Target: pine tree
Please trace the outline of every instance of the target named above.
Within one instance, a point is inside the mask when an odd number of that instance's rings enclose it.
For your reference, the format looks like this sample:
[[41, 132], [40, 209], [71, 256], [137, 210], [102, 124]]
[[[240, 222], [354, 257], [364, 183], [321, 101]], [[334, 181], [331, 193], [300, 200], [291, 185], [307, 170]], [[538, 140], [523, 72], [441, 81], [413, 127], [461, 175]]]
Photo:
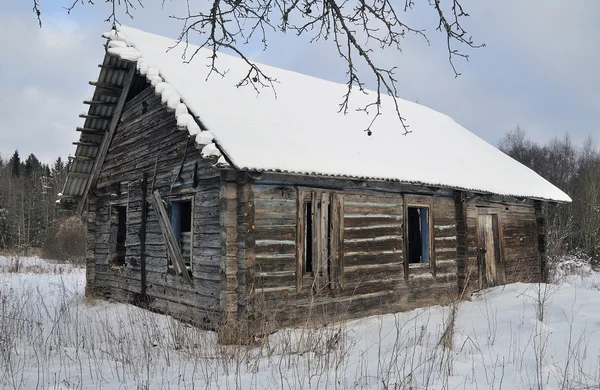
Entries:
[[40, 176], [42, 173], [42, 165], [41, 163], [33, 153], [28, 156], [28, 157], [25, 162], [25, 175], [28, 177], [36, 176]]
[[18, 150], [15, 150], [15, 151], [11, 158], [9, 163], [11, 166], [11, 175], [14, 177], [20, 177], [21, 166], [21, 162]]

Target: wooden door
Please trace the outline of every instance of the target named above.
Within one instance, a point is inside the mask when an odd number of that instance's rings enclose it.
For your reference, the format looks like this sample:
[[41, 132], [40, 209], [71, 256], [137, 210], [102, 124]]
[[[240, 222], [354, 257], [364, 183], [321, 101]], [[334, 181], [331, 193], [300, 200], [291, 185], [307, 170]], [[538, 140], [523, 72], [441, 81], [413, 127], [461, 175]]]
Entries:
[[480, 288], [484, 288], [491, 287], [505, 283], [505, 272], [502, 260], [500, 236], [499, 231], [499, 222], [497, 214], [487, 214], [483, 215], [478, 215], [478, 256], [479, 282]]
[[343, 195], [319, 190], [299, 190], [299, 208], [297, 224], [298, 228], [297, 243], [297, 291], [302, 292], [302, 286], [312, 286], [316, 292], [323, 291], [327, 288], [336, 290], [338, 286], [343, 286], [342, 276], [343, 272]]

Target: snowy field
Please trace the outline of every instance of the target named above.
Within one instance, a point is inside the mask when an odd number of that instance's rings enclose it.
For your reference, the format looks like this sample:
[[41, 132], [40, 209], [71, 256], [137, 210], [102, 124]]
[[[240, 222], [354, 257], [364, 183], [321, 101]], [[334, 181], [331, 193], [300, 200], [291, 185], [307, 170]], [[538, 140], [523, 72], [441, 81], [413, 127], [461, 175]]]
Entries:
[[[131, 389], [161, 388], [228, 389], [588, 389], [600, 386], [600, 276], [574, 259], [556, 275], [560, 281], [553, 285], [515, 284], [491, 289], [453, 307], [433, 307], [394, 315], [376, 316], [335, 326], [309, 330], [295, 329], [278, 332], [257, 347], [218, 346], [214, 333], [198, 330], [167, 317], [126, 305], [85, 299], [83, 295], [85, 282], [84, 269], [34, 258], [0, 257], [0, 387], [30, 389], [110, 388]], [[449, 326], [453, 311], [457, 316], [453, 327]]]

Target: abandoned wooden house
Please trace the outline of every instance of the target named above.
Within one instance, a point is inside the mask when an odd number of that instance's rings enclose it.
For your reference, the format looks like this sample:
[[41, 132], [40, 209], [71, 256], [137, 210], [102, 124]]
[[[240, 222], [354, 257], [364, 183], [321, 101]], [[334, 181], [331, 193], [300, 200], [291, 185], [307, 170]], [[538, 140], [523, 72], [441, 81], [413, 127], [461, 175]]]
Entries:
[[[365, 134], [373, 115], [351, 110], [345, 115], [338, 113], [338, 104], [347, 86], [267, 66], [255, 72], [244, 60], [220, 53], [215, 64], [225, 78], [207, 66], [209, 53], [201, 49], [190, 63], [183, 63], [184, 45], [173, 47], [173, 40], [125, 27], [107, 34], [106, 51], [92, 98], [84, 102], [89, 106], [80, 135], [60, 204], [87, 216], [87, 292], [137, 304], [210, 328], [241, 322], [270, 329], [309, 322], [326, 322], [446, 302], [460, 293], [499, 284], [543, 279], [545, 270], [545, 212], [548, 202], [570, 202], [569, 197], [544, 179], [457, 124], [452, 119], [422, 105], [398, 99], [399, 110], [413, 131], [405, 137], [391, 97], [382, 97], [383, 113], [374, 123], [371, 136]], [[374, 97], [356, 93], [350, 102], [358, 107], [367, 105]], [[250, 74], [248, 85], [238, 88], [236, 84]], [[187, 59], [197, 48], [188, 46]]]

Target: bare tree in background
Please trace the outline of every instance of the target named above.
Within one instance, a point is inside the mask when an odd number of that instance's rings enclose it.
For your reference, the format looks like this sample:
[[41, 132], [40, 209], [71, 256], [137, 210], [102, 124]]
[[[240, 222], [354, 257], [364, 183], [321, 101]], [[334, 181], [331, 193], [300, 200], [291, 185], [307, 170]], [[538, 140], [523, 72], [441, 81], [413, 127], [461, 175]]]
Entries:
[[551, 204], [548, 211], [548, 229], [549, 251], [552, 256], [564, 251], [582, 251], [589, 255], [596, 263], [600, 265], [600, 151], [590, 136], [581, 147], [574, 146], [568, 134], [561, 139], [557, 138], [552, 140], [545, 145], [541, 145], [529, 139], [521, 128], [518, 127], [506, 134], [500, 142], [499, 147], [504, 152], [530, 168], [571, 196], [573, 202], [559, 205]]
[[[409, 125], [402, 116], [396, 99], [398, 95], [395, 67], [381, 67], [372, 56], [374, 48], [400, 50], [402, 40], [408, 34], [418, 35], [429, 45], [428, 33], [421, 27], [403, 22], [416, 3], [412, 0], [397, 1], [385, 0], [212, 0], [205, 2], [195, 2], [187, 0], [187, 14], [170, 16], [181, 22], [182, 26], [179, 42], [187, 45], [191, 36], [196, 34], [200, 47], [212, 50], [211, 71], [223, 75], [216, 62], [218, 51], [226, 49], [234, 52], [248, 64], [248, 71], [245, 77], [238, 81], [238, 86], [252, 86], [257, 92], [264, 88], [274, 88], [275, 79], [265, 73], [247, 57], [241, 47], [253, 39], [259, 39], [266, 50], [268, 32], [285, 33], [309, 37], [311, 41], [326, 40], [333, 41], [336, 52], [346, 63], [346, 91], [339, 106], [339, 112], [348, 112], [351, 93], [355, 90], [365, 93], [365, 75], [358, 72], [358, 66], [366, 66], [368, 74], [375, 77], [376, 93], [371, 102], [357, 110], [376, 113], [366, 131], [370, 136], [373, 123], [381, 113], [381, 94], [388, 94], [394, 98], [395, 112], [406, 134], [410, 132]], [[454, 62], [456, 58], [468, 59], [462, 48], [477, 48], [483, 46], [475, 43], [463, 26], [464, 19], [469, 16], [461, 4], [462, 0], [428, 0], [427, 4], [439, 22], [437, 29], [445, 38], [449, 63], [455, 75], [459, 75]], [[104, 0], [111, 5], [111, 12], [105, 20], [114, 26], [118, 25], [120, 16], [132, 17], [138, 7], [143, 7], [145, 0]], [[42, 26], [41, 0], [33, 0], [33, 12]], [[72, 0], [66, 8], [69, 12], [81, 4], [93, 4], [93, 0]], [[197, 50], [187, 58], [193, 60]]]

